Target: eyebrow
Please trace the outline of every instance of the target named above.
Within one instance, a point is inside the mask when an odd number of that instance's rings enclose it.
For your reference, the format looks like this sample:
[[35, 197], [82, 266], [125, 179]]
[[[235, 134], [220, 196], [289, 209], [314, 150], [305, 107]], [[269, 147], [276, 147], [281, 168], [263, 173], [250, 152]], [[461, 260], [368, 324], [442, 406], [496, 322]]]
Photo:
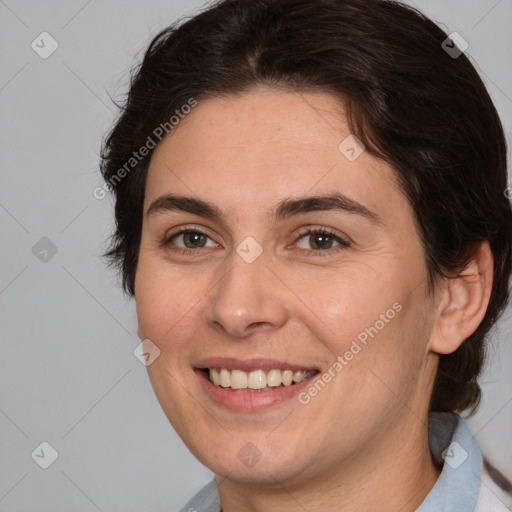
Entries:
[[[346, 213], [358, 215], [368, 220], [373, 224], [382, 225], [383, 221], [377, 214], [358, 202], [340, 193], [336, 192], [328, 195], [309, 196], [300, 198], [288, 198], [278, 203], [269, 215], [271, 221], [276, 222], [298, 215], [305, 214], [316, 211], [340, 211]], [[224, 215], [221, 209], [213, 203], [197, 198], [172, 194], [166, 194], [155, 199], [150, 205], [146, 213], [147, 216], [167, 211], [179, 211], [193, 214], [223, 222]]]

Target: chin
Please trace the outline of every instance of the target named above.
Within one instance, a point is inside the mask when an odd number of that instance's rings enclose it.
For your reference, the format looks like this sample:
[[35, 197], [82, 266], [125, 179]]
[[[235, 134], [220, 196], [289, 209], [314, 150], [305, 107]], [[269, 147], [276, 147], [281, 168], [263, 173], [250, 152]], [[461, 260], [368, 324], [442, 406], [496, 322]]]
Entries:
[[297, 459], [298, 448], [289, 447], [286, 451], [276, 449], [268, 444], [258, 443], [258, 447], [250, 441], [232, 440], [229, 446], [218, 446], [216, 450], [208, 450], [204, 447], [199, 450], [191, 450], [199, 461], [217, 475], [240, 483], [270, 485], [286, 481], [292, 481], [304, 477], [304, 473], [309, 464], [301, 457]]

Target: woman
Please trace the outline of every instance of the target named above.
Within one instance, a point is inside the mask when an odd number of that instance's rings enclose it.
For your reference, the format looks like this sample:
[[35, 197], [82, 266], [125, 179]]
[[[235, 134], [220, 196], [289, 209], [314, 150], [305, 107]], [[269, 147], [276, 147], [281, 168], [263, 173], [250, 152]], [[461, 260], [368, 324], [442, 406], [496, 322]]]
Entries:
[[465, 55], [462, 36], [449, 36], [418, 12], [396, 2], [377, 0], [224, 0], [182, 24], [166, 29], [155, 37], [133, 79], [125, 106], [103, 149], [103, 175], [116, 197], [116, 230], [109, 256], [121, 268], [125, 290], [134, 296], [149, 378], [165, 414], [190, 451], [217, 475], [182, 510], [238, 512], [279, 510], [499, 511], [511, 509], [510, 487], [502, 477], [494, 480], [460, 413], [475, 410], [481, 394], [477, 379], [482, 366], [486, 335], [506, 305], [512, 258], [512, 211], [507, 196], [506, 146], [501, 123], [482, 81]]

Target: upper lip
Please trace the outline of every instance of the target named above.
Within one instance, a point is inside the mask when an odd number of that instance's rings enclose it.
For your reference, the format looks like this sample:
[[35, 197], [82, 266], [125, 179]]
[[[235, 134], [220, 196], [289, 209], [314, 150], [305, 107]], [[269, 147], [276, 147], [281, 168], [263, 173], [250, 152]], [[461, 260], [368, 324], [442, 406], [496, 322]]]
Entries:
[[232, 370], [236, 369], [249, 372], [254, 370], [287, 369], [295, 371], [319, 370], [315, 365], [306, 365], [287, 362], [281, 360], [264, 358], [241, 359], [228, 357], [213, 357], [202, 360], [195, 364], [194, 367], [199, 369], [224, 368]]

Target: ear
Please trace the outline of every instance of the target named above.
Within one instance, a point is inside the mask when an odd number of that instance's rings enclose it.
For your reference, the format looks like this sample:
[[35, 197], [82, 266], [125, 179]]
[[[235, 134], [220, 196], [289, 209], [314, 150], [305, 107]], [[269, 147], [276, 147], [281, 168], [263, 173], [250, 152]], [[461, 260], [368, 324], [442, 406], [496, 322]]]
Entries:
[[494, 259], [488, 242], [484, 241], [478, 244], [468, 265], [459, 276], [444, 281], [442, 286], [441, 297], [438, 304], [437, 315], [430, 342], [430, 349], [439, 354], [448, 354], [454, 352], [478, 327], [485, 315], [489, 302], [492, 289]]

